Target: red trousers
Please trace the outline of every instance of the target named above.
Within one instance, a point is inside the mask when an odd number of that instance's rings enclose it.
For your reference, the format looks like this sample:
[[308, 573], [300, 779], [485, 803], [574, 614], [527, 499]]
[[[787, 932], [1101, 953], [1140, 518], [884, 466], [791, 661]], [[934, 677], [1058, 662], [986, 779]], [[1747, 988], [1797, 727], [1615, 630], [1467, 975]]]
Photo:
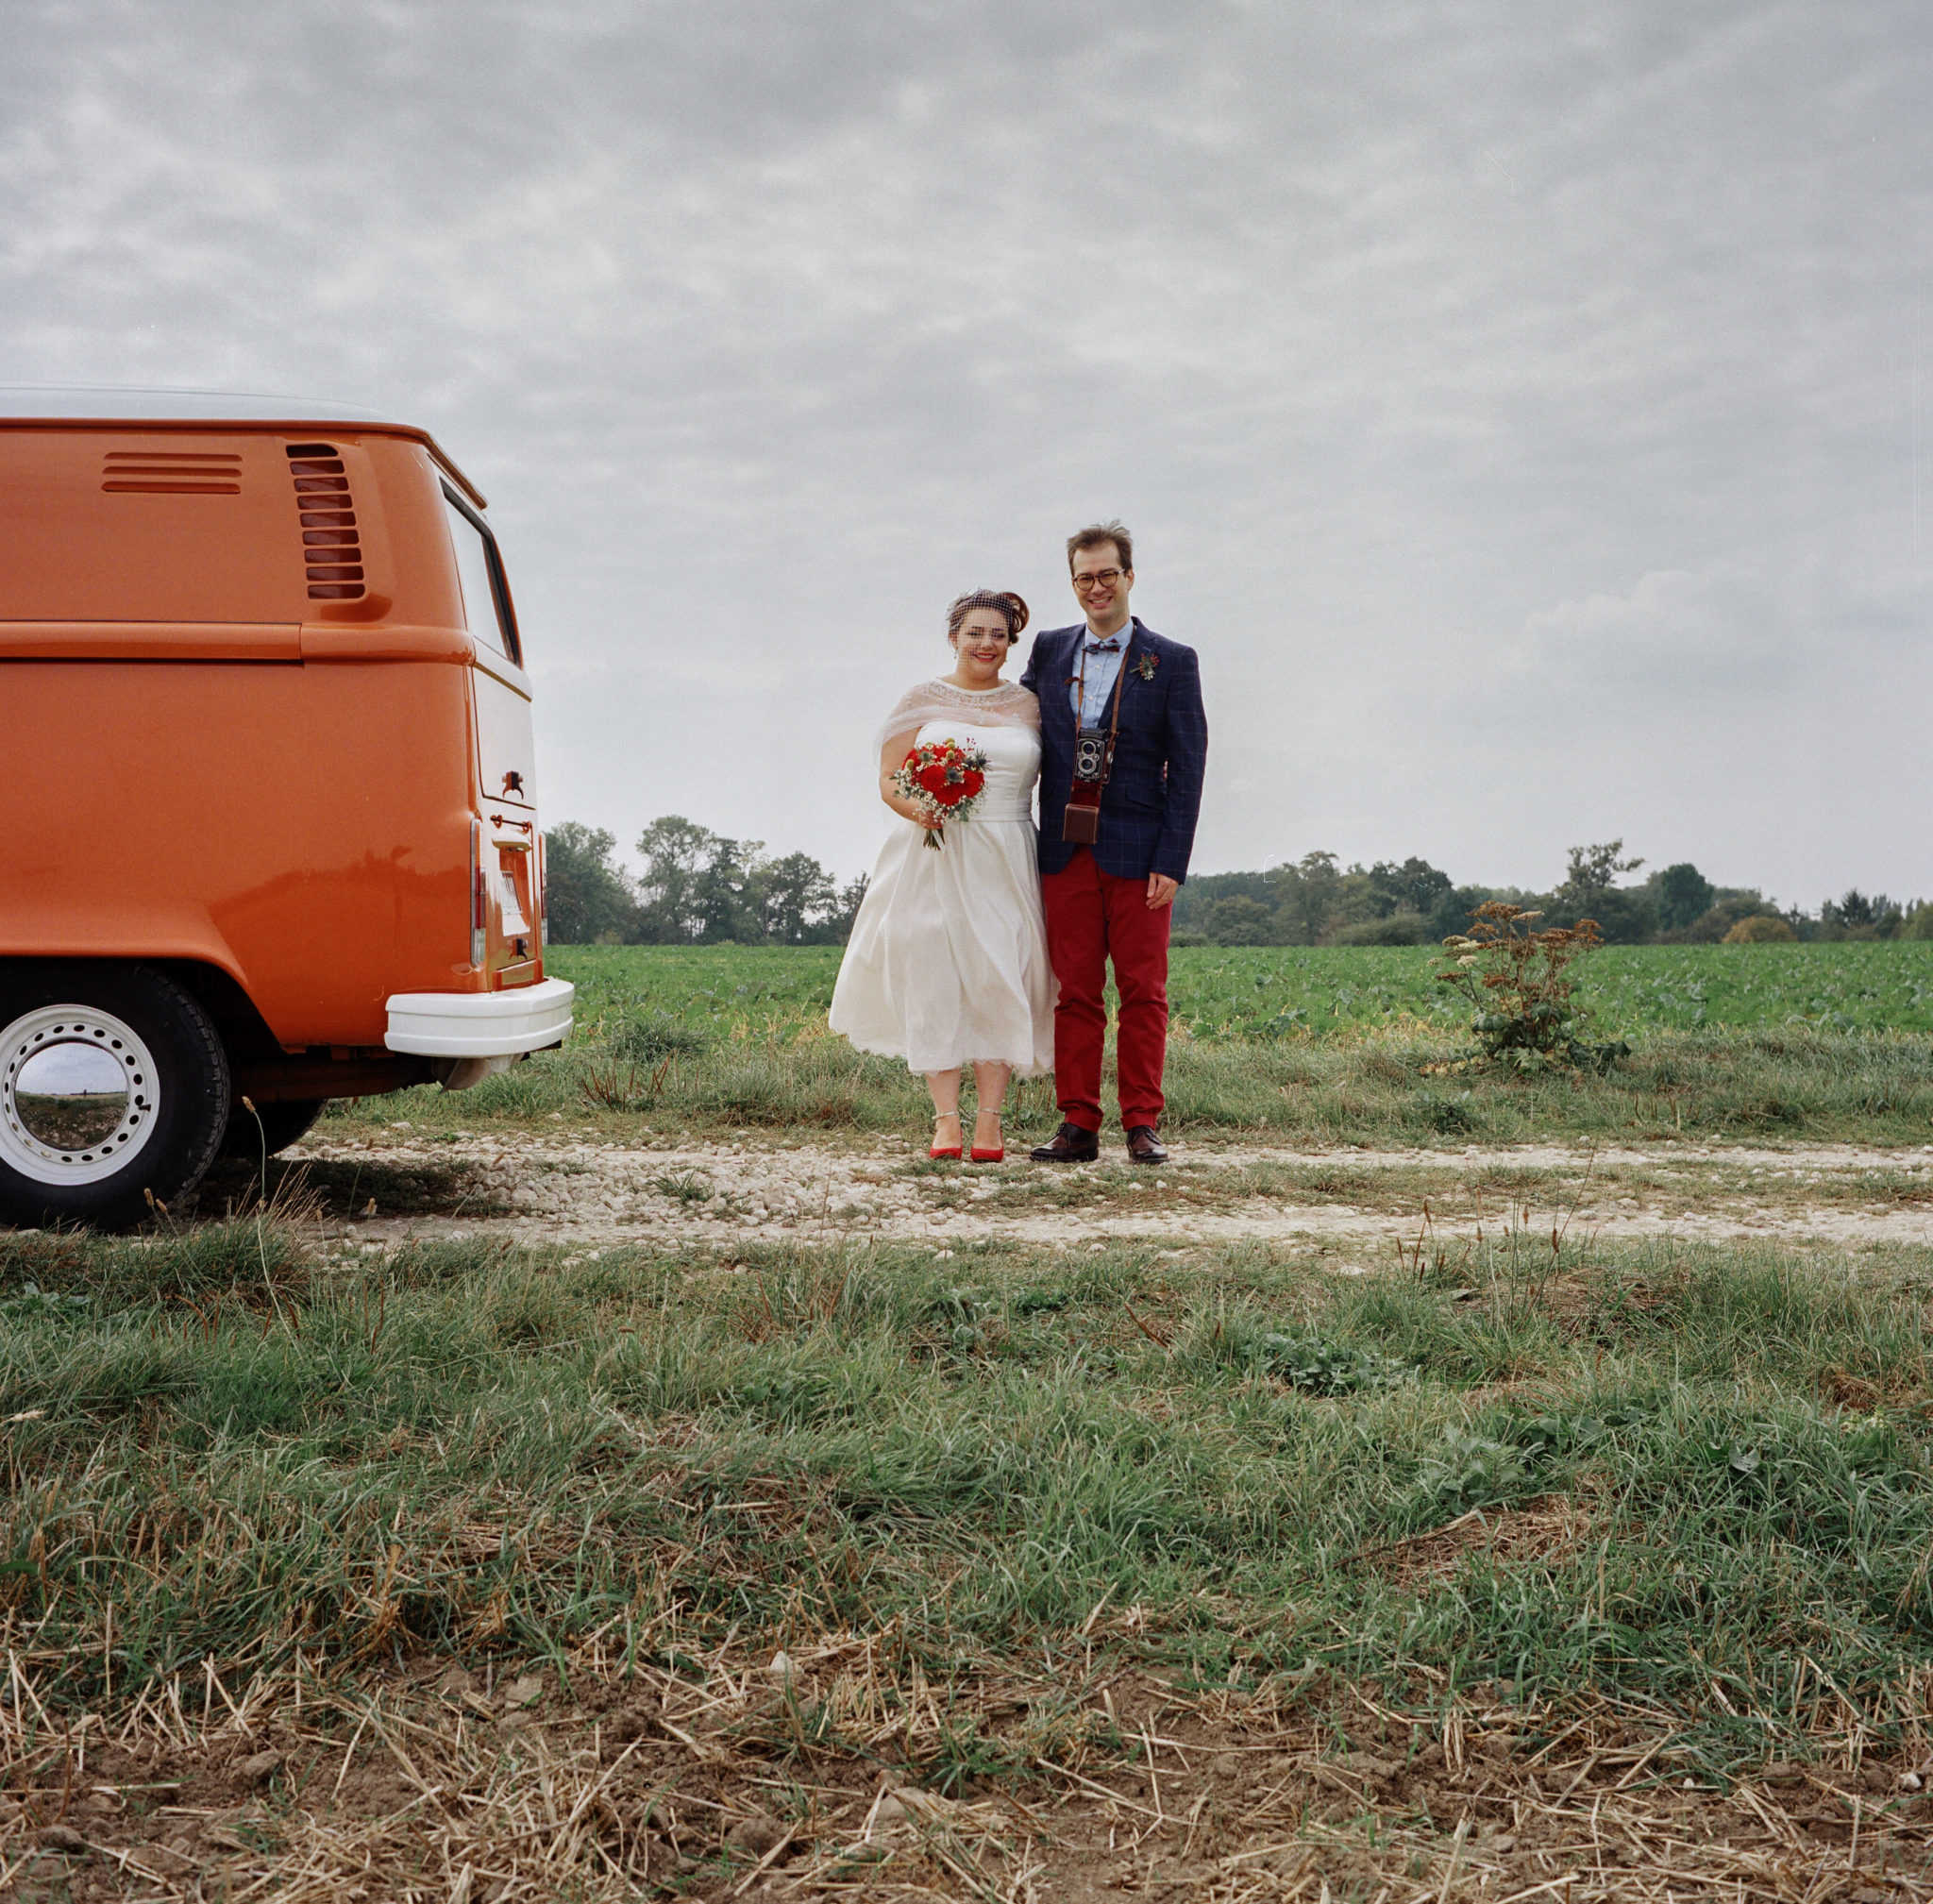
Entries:
[[1055, 1087], [1062, 1119], [1085, 1130], [1100, 1131], [1102, 1121], [1100, 1102], [1106, 1018], [1106, 968], [1111, 959], [1119, 1001], [1117, 1039], [1118, 1098], [1123, 1127], [1158, 1124], [1164, 1105], [1162, 1085], [1168, 1019], [1166, 986], [1171, 906], [1151, 909], [1147, 906], [1147, 881], [1119, 878], [1102, 871], [1084, 845], [1061, 871], [1042, 878], [1048, 952], [1059, 987], [1055, 1014]]

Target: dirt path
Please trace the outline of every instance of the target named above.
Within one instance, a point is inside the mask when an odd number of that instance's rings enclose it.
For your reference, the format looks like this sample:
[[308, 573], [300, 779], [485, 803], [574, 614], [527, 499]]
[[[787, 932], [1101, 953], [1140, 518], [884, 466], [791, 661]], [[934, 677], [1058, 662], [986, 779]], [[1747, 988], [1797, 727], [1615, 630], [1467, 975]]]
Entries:
[[1902, 1152], [1825, 1145], [1779, 1150], [1708, 1145], [1323, 1152], [1180, 1144], [1166, 1171], [1132, 1171], [1117, 1156], [1079, 1168], [933, 1166], [898, 1137], [863, 1147], [749, 1140], [629, 1146], [540, 1136], [450, 1141], [397, 1128], [373, 1142], [307, 1145], [290, 1156], [308, 1158], [364, 1240], [489, 1233], [529, 1242], [710, 1241], [861, 1236], [946, 1243], [991, 1237], [1065, 1248], [1118, 1238], [1181, 1247], [1244, 1238], [1358, 1240], [1371, 1255], [1426, 1227], [1439, 1241], [1508, 1227], [1627, 1237], [1807, 1239], [1834, 1245], [1933, 1244], [1933, 1146]]

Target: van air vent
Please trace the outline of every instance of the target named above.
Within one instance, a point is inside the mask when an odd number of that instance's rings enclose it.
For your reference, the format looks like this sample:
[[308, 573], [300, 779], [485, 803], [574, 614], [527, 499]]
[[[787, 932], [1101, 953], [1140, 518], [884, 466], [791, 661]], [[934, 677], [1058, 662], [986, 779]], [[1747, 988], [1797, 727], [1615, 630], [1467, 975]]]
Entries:
[[104, 460], [102, 488], [108, 493], [209, 495], [240, 495], [242, 471], [240, 455], [231, 453], [159, 450], [108, 452]]
[[299, 516], [310, 599], [346, 600], [361, 598], [365, 592], [362, 558], [345, 466], [333, 445], [290, 444], [287, 450]]

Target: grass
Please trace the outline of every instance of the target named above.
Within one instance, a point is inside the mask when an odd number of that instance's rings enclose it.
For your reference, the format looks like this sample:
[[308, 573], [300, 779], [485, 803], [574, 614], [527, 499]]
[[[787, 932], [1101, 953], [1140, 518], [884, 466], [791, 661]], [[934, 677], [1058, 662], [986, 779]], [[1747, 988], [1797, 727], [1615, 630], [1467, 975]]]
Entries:
[[[623, 1250], [570, 1257], [462, 1244], [329, 1256], [275, 1221], [140, 1242], [15, 1238], [0, 1245], [8, 1485], [0, 1554], [10, 1643], [50, 1712], [111, 1707], [203, 1674], [351, 1677], [397, 1651], [563, 1660], [596, 1629], [674, 1669], [680, 1648], [794, 1649], [830, 1631], [892, 1626], [912, 1667], [945, 1684], [1005, 1658], [1061, 1661], [1097, 1602], [1144, 1609], [1129, 1651], [1200, 1686], [1251, 1688], [1318, 1665], [1409, 1705], [1487, 1679], [1555, 1702], [1597, 1693], [1641, 1707], [1668, 1729], [1673, 1763], [1719, 1778], [1855, 1718], [1877, 1749], [1894, 1731], [1901, 1676], [1933, 1661], [1933, 1491], [1927, 1474], [1926, 1252], [1875, 1252], [1851, 1271], [1782, 1252], [1495, 1241], [1452, 1272], [1347, 1279], [1259, 1248], [1166, 1261], [1144, 1250], [754, 1249], [736, 1260]], [[1472, 1550], [1440, 1578], [1397, 1579], [1379, 1559], [1472, 1512], [1556, 1498], [1577, 1505], [1576, 1538], [1524, 1568]]]
[[[1459, 1040], [1414, 1023], [1290, 1040], [1202, 1042], [1179, 1035], [1169, 1048], [1166, 1131], [1200, 1141], [1233, 1139], [1296, 1145], [1449, 1146], [1683, 1137], [1752, 1141], [1827, 1138], [1905, 1146], [1933, 1139], [1933, 1039], [1916, 1033], [1824, 1033], [1809, 1027], [1745, 1034], [1656, 1032], [1605, 1077], [1556, 1074], [1523, 1080], [1459, 1068]], [[649, 1131], [787, 1131], [822, 1141], [925, 1129], [930, 1113], [923, 1086], [899, 1064], [860, 1053], [820, 1027], [799, 1026], [785, 1042], [763, 1032], [728, 1035], [637, 1062], [621, 1055], [638, 1020], [608, 1014], [564, 1053], [542, 1054], [464, 1093], [430, 1087], [333, 1106], [317, 1135], [328, 1140], [369, 1138], [400, 1122], [420, 1136], [475, 1136], [489, 1129], [568, 1126], [612, 1137]], [[1037, 1140], [1058, 1121], [1049, 1079], [1020, 1082], [1008, 1101], [1012, 1140]]]
[[[7, 1465], [0, 1587], [11, 1692], [0, 1710], [0, 1840], [74, 1801], [76, 1744], [129, 1806], [114, 1855], [138, 1862], [179, 1816], [235, 1818], [231, 1765], [270, 1739], [290, 1792], [210, 1844], [234, 1873], [363, 1880], [379, 1838], [399, 1896], [425, 1855], [412, 1807], [444, 1790], [442, 1896], [464, 1860], [522, 1873], [533, 1895], [615, 1896], [661, 1867], [670, 1888], [723, 1897], [746, 1869], [732, 1823], [778, 1812], [835, 1870], [879, 1777], [916, 1785], [924, 1834], [903, 1855], [978, 1896], [1001, 1896], [987, 1794], [1058, 1792], [1118, 1820], [1148, 1811], [1156, 1734], [1187, 1750], [1161, 1777], [1177, 1809], [1199, 1788], [1186, 1845], [1250, 1843], [1198, 1756], [1260, 1737], [1296, 1743], [1274, 1826], [1450, 1893], [1471, 1821], [1517, 1817], [1542, 1764], [1564, 1766], [1570, 1831], [1689, 1780], [1712, 1804], [1770, 1761], [1836, 1778], [1924, 1757], [1933, 1668], [1927, 1308], [1933, 1252], [1893, 1248], [1834, 1260], [1770, 1248], [1581, 1245], [1505, 1232], [1454, 1266], [1418, 1255], [1401, 1275], [1337, 1277], [1296, 1251], [754, 1246], [734, 1254], [523, 1251], [468, 1243], [345, 1252], [294, 1216], [134, 1239], [19, 1235], [0, 1241], [0, 1407]], [[1682, 1875], [1697, 1829], [1665, 1818], [1656, 1869]], [[1867, 1843], [1911, 1854], [1880, 1797], [1866, 1811]], [[589, 1835], [563, 1828], [613, 1791], [625, 1802]], [[1367, 1765], [1372, 1789], [1336, 1811], [1335, 1778]], [[1706, 1820], [1712, 1858], [1735, 1856], [1741, 1826]], [[359, 1751], [392, 1785], [342, 1787]], [[1508, 1869], [1473, 1839], [1467, 1882]]]

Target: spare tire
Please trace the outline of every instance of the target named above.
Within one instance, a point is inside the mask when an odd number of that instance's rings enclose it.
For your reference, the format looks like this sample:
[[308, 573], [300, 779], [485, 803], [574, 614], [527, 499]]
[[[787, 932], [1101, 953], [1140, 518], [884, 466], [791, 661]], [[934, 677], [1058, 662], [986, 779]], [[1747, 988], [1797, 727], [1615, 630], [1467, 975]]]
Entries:
[[0, 967], [0, 1220], [22, 1225], [74, 1223], [119, 1227], [138, 1221], [193, 1188], [212, 1160], [229, 1118], [230, 1079], [227, 1056], [212, 1021], [197, 1001], [167, 975], [133, 962], [22, 960]]

